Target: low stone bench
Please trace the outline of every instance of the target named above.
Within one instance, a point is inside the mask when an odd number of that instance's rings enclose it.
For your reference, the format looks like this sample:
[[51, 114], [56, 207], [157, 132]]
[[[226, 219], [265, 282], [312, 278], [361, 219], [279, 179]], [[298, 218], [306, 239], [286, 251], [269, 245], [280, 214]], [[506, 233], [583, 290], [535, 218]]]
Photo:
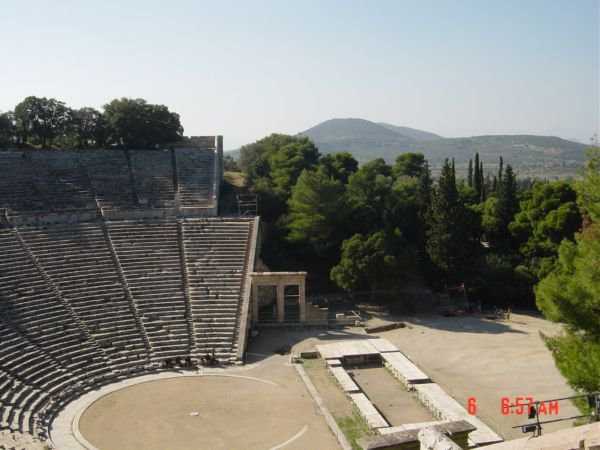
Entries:
[[389, 427], [389, 424], [363, 393], [354, 393], [349, 396], [363, 419], [364, 419], [371, 430], [375, 431], [380, 428]]

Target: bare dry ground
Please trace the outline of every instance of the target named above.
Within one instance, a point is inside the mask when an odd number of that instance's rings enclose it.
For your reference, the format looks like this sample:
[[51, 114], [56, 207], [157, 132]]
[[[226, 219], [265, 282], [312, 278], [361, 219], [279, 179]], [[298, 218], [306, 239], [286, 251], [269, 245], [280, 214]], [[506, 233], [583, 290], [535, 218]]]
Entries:
[[[308, 448], [337, 449], [337, 443], [289, 362], [289, 357], [270, 354], [246, 370], [223, 372], [230, 375], [258, 378], [275, 384], [270, 384], [246, 378], [214, 376], [184, 377], [139, 384], [102, 397], [86, 410], [80, 421], [80, 430], [87, 440], [101, 450], [158, 449], [272, 449], [284, 444], [286, 449], [304, 449]], [[191, 412], [198, 412], [198, 416], [191, 416]]]
[[[511, 429], [512, 426], [531, 422], [526, 415], [502, 414], [501, 399], [507, 396], [513, 404], [516, 397], [532, 397], [536, 400], [545, 400], [573, 395], [573, 391], [556, 368], [550, 353], [541, 340], [539, 332], [552, 335], [560, 331], [560, 327], [536, 315], [512, 313], [510, 321], [491, 321], [475, 316], [453, 317], [422, 315], [401, 318], [409, 327], [378, 334], [392, 342], [447, 392], [466, 408], [468, 399], [472, 397], [476, 400], [477, 416], [506, 439], [520, 438], [524, 436], [520, 429]], [[575, 415], [579, 412], [569, 401], [559, 402], [559, 415], [546, 415], [546, 420]], [[570, 426], [571, 421], [544, 425], [544, 433]]]
[[[240, 371], [223, 372], [273, 381], [277, 386], [246, 379], [208, 377], [161, 381], [134, 386], [104, 397], [89, 408], [82, 417], [81, 428], [85, 437], [100, 449], [168, 448], [187, 449], [223, 449], [227, 448], [268, 449], [272, 448], [301, 449], [309, 448], [336, 449], [338, 445], [289, 362], [289, 352], [314, 349], [314, 344], [349, 339], [373, 339], [381, 336], [391, 341], [461, 404], [467, 408], [467, 398], [476, 398], [477, 415], [493, 429], [508, 439], [524, 437], [521, 431], [510, 427], [529, 421], [526, 416], [502, 415], [501, 397], [513, 399], [519, 396], [542, 400], [571, 395], [572, 391], [555, 367], [552, 357], [539, 337], [539, 331], [549, 334], [557, 333], [560, 327], [534, 315], [513, 314], [510, 321], [491, 321], [478, 317], [445, 317], [433, 315], [417, 315], [388, 318], [406, 322], [409, 327], [367, 336], [358, 327], [339, 330], [309, 329], [266, 330], [250, 342], [247, 367]], [[400, 390], [386, 403], [385, 393], [395, 381], [387, 373], [356, 371], [356, 379], [394, 425], [421, 421], [428, 415]], [[307, 371], [334, 416], [350, 414], [347, 399], [323, 369]], [[560, 402], [559, 418], [577, 414], [577, 410], [568, 402]], [[569, 427], [568, 422], [544, 426], [544, 432]], [[277, 447], [298, 434], [306, 426], [306, 431], [283, 447]], [[191, 411], [199, 411], [198, 417], [190, 416]]]

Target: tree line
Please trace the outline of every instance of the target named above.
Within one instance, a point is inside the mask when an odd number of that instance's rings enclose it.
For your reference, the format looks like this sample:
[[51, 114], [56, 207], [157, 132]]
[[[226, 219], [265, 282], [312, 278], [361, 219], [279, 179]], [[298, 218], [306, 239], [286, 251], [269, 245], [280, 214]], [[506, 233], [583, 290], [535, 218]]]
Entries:
[[349, 291], [397, 289], [414, 277], [424, 278], [433, 289], [465, 283], [471, 298], [480, 299], [484, 306], [537, 306], [549, 320], [567, 323], [564, 335], [544, 338], [563, 374], [575, 389], [585, 393], [600, 390], [600, 190], [600, 149], [593, 145], [588, 152], [585, 175], [582, 181], [538, 181], [518, 183], [512, 166], [499, 159], [496, 173], [485, 172], [478, 153], [470, 162], [466, 179], [457, 179], [453, 160], [446, 160], [437, 179], [433, 180], [427, 160], [420, 153], [402, 153], [392, 165], [379, 158], [361, 165], [347, 152], [323, 155], [308, 138], [274, 134], [241, 148], [239, 166], [245, 175], [250, 189], [259, 195], [259, 211], [267, 232], [261, 257], [276, 270], [296, 270], [310, 268], [311, 284], [323, 289], [335, 287]]
[[437, 179], [433, 181], [427, 160], [419, 153], [401, 153], [392, 165], [379, 158], [361, 165], [347, 152], [324, 156], [308, 138], [275, 134], [241, 148], [239, 164], [246, 176], [250, 189], [260, 195], [261, 214], [265, 220], [269, 237], [266, 241], [265, 258], [275, 267], [290, 268], [311, 265], [314, 277], [325, 286], [329, 283], [346, 290], [395, 288], [414, 276], [424, 277], [433, 288], [466, 282], [471, 295], [491, 303], [506, 306], [510, 303], [533, 306], [533, 286], [555, 265], [559, 243], [564, 239], [572, 240], [582, 221], [574, 185], [565, 181], [535, 182], [528, 186], [517, 182], [513, 168], [500, 158], [495, 174], [485, 173], [479, 155], [475, 154], [466, 179], [457, 179], [453, 161], [446, 160]]
[[89, 107], [75, 109], [71, 108], [61, 101], [52, 98], [29, 96], [15, 106], [13, 110], [0, 114], [0, 147], [10, 146], [48, 148], [56, 147], [65, 148], [90, 148], [121, 147], [146, 149], [182, 140], [183, 128], [178, 114], [170, 111], [165, 105], [151, 104], [142, 98], [134, 99], [126, 98], [114, 99], [103, 106], [102, 111]]

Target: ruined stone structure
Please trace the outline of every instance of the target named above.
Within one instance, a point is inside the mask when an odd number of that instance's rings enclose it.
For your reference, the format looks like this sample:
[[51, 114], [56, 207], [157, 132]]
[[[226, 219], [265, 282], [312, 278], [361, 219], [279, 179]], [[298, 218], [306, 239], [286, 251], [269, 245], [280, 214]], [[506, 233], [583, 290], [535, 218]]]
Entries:
[[46, 438], [53, 414], [73, 397], [98, 385], [135, 374], [162, 368], [166, 359], [191, 358], [194, 362], [208, 353], [214, 353], [221, 363], [242, 363], [249, 321], [250, 274], [254, 265], [259, 218], [223, 218], [217, 217], [219, 188], [222, 177], [222, 136], [195, 138], [201, 148], [182, 148], [167, 150], [20, 150], [0, 151], [0, 370], [0, 447]]
[[[268, 322], [281, 324], [286, 323], [306, 323], [306, 315], [305, 284], [306, 272], [255, 272], [251, 274], [252, 280], [252, 295], [251, 299], [253, 323]], [[266, 313], [261, 316], [258, 311], [262, 309]]]

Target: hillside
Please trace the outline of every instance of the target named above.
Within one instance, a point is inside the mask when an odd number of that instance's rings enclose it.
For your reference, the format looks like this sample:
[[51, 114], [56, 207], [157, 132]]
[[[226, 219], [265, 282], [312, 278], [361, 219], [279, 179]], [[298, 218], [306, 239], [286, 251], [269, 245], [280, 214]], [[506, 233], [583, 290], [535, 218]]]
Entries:
[[576, 176], [578, 169], [582, 167], [585, 145], [550, 136], [522, 135], [498, 135], [457, 138], [445, 138], [425, 131], [385, 124], [380, 124], [360, 119], [331, 119], [298, 134], [310, 137], [316, 144], [322, 153], [331, 153], [344, 150], [351, 152], [361, 163], [377, 157], [382, 157], [391, 163], [399, 153], [411, 151], [423, 153], [434, 169], [443, 163], [444, 158], [455, 158], [458, 171], [465, 170], [469, 160], [477, 151], [485, 165], [492, 169], [501, 155], [507, 163], [516, 167], [519, 176], [535, 176], [549, 178]]
[[382, 122], [377, 123], [384, 127], [404, 136], [417, 141], [432, 141], [436, 140], [443, 139], [443, 137], [439, 135], [421, 130], [416, 129], [408, 127], [394, 125]]
[[395, 131], [378, 124], [362, 119], [330, 119], [299, 134], [310, 137], [317, 145], [322, 153], [332, 153], [342, 150], [350, 151], [360, 162], [369, 160], [377, 156], [392, 160], [395, 155], [415, 142], [414, 140]]

